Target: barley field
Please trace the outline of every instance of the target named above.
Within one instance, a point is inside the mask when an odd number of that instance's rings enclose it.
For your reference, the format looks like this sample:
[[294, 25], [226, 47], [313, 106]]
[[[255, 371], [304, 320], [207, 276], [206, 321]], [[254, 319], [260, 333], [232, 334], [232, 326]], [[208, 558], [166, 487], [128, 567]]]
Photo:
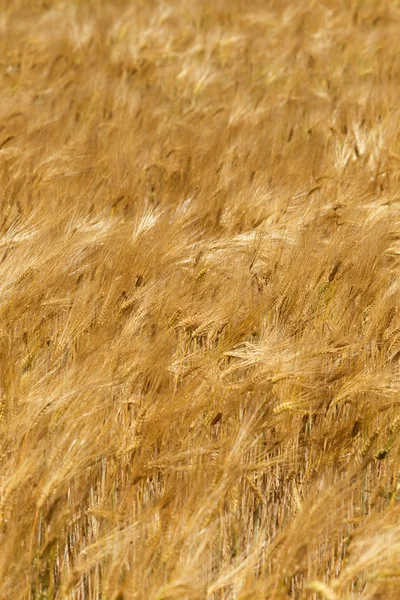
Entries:
[[397, 600], [400, 593], [400, 1], [387, 0], [0, 0], [0, 600]]

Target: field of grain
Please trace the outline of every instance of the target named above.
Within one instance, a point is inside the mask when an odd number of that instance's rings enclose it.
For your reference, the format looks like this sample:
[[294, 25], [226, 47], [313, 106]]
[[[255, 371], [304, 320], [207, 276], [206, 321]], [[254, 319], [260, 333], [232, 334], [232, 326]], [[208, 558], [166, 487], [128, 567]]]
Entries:
[[379, 0], [0, 0], [0, 600], [397, 600], [400, 595], [400, 1]]

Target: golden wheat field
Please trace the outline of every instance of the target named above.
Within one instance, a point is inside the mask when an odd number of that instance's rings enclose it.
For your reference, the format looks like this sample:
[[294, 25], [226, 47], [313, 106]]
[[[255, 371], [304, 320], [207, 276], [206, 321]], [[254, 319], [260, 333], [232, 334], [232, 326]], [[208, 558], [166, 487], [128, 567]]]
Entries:
[[400, 600], [400, 4], [399, 0], [0, 0], [0, 600]]

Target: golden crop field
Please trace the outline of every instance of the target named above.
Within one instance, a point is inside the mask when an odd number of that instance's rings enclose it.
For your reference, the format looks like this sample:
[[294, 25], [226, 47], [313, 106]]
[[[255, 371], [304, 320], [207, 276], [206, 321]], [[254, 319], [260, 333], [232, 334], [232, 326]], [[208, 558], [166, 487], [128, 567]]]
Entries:
[[0, 0], [0, 600], [397, 600], [400, 595], [400, 1], [381, 0]]

